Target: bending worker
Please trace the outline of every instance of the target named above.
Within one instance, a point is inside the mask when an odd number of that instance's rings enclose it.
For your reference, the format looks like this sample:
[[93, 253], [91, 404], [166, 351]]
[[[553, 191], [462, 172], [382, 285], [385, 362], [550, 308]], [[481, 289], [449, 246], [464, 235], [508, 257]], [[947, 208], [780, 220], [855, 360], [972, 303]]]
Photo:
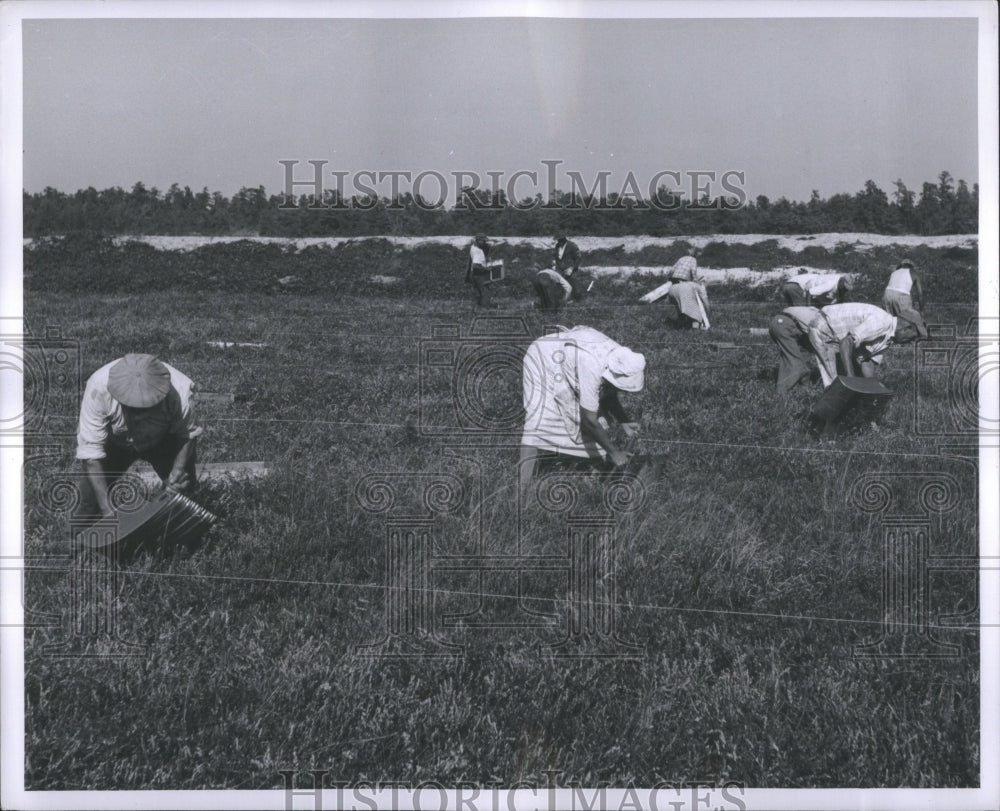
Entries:
[[702, 329], [706, 330], [710, 328], [709, 314], [710, 308], [705, 284], [699, 281], [682, 281], [672, 283], [666, 294], [667, 298], [676, 306], [682, 320], [693, 329]]
[[98, 369], [88, 380], [82, 401], [77, 438], [77, 457], [84, 471], [77, 517], [88, 518], [110, 517], [115, 514], [108, 497], [110, 487], [139, 459], [149, 462], [167, 489], [191, 495], [196, 487], [196, 441], [202, 430], [195, 426], [191, 403], [194, 387], [192, 381], [179, 371], [148, 354], [129, 354]]
[[543, 268], [537, 272], [532, 281], [533, 288], [538, 296], [540, 309], [557, 311], [561, 310], [563, 306], [573, 296], [573, 288], [570, 282], [556, 270], [549, 268]]
[[824, 387], [830, 386], [837, 377], [837, 362], [838, 356], [847, 376], [874, 377], [876, 365], [881, 363], [885, 349], [892, 344], [905, 344], [927, 336], [927, 329], [920, 315], [911, 309], [895, 317], [875, 305], [864, 303], [846, 303], [825, 306], [809, 327], [809, 339], [818, 359]]
[[618, 392], [639, 392], [644, 384], [645, 358], [591, 327], [578, 326], [538, 338], [528, 348], [523, 363], [523, 401], [526, 417], [521, 444], [519, 472], [521, 498], [525, 497], [540, 453], [551, 457], [557, 455], [619, 466], [626, 464], [630, 456], [616, 445], [609, 434], [609, 417], [619, 423], [628, 438], [638, 430], [638, 424], [630, 421], [618, 399]]
[[903, 260], [896, 268], [891, 275], [883, 296], [882, 303], [885, 310], [893, 315], [898, 315], [905, 310], [914, 310], [921, 313], [923, 309], [923, 291], [920, 277], [909, 260]]
[[808, 359], [814, 354], [809, 339], [809, 329], [814, 320], [821, 314], [818, 308], [806, 306], [788, 307], [773, 318], [769, 325], [769, 335], [778, 348], [780, 357], [777, 379], [777, 392], [782, 393], [787, 392], [811, 373]]
[[793, 306], [807, 306], [815, 303], [826, 304], [836, 303], [846, 298], [848, 293], [853, 289], [853, 283], [847, 276], [835, 273], [825, 274], [812, 274], [802, 272], [788, 279], [782, 289], [782, 295], [788, 305]]

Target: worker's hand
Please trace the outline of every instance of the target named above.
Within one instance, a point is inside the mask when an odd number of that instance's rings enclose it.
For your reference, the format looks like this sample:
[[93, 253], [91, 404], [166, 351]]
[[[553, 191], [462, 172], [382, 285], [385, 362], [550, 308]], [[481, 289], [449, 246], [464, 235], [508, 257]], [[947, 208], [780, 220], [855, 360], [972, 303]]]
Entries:
[[615, 449], [609, 453], [609, 457], [615, 467], [621, 467], [627, 464], [630, 458], [629, 454], [623, 451]]
[[626, 422], [620, 424], [627, 437], [630, 438], [638, 433], [640, 428], [640, 424], [636, 422]]
[[165, 486], [168, 491], [175, 492], [181, 492], [189, 488], [190, 480], [187, 471], [182, 468], [181, 469], [172, 471], [167, 481]]

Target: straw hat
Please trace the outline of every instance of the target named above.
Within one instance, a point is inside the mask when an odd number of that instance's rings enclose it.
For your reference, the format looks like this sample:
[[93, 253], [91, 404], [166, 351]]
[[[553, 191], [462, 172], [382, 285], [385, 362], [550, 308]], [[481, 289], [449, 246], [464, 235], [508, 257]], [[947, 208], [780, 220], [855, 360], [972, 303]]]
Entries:
[[123, 405], [134, 408], [148, 408], [162, 401], [167, 395], [171, 387], [169, 371], [163, 363], [150, 354], [127, 354], [113, 365], [109, 371], [108, 382], [108, 391], [112, 397]]

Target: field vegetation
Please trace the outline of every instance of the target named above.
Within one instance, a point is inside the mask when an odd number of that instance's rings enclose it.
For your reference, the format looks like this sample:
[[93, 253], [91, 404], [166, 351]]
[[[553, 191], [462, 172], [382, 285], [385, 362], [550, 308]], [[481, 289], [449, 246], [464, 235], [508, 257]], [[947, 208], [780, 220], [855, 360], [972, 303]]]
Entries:
[[[73, 631], [74, 586], [66, 516], [50, 498], [52, 481], [72, 469], [77, 401], [73, 388], [51, 390], [44, 429], [25, 452], [26, 609], [26, 787], [33, 789], [280, 789], [282, 769], [331, 769], [330, 780], [546, 783], [552, 769], [584, 785], [694, 780], [762, 787], [970, 787], [980, 779], [976, 576], [971, 570], [931, 574], [926, 616], [937, 639], [955, 646], [943, 657], [879, 658], [858, 654], [882, 632], [886, 518], [915, 512], [927, 520], [932, 555], [974, 557], [979, 542], [975, 451], [942, 456], [939, 435], [954, 432], [956, 401], [948, 378], [920, 379], [914, 346], [892, 349], [883, 380], [896, 394], [875, 427], [865, 423], [822, 445], [808, 417], [820, 384], [775, 397], [776, 352], [761, 329], [778, 309], [775, 286], [713, 288], [713, 329], [706, 333], [674, 329], [664, 306], [636, 304], [651, 279], [601, 280], [590, 299], [565, 309], [558, 323], [592, 325], [647, 356], [647, 387], [624, 400], [643, 423], [639, 452], [658, 457], [659, 475], [646, 483], [634, 507], [614, 514], [615, 656], [557, 656], [571, 617], [566, 571], [434, 571], [438, 639], [418, 638], [418, 653], [443, 640], [462, 651], [452, 658], [368, 656], [386, 633], [387, 516], [361, 508], [357, 488], [367, 475], [397, 474], [399, 511], [419, 505], [421, 476], [453, 477], [465, 495], [435, 523], [434, 555], [567, 557], [567, 513], [536, 502], [516, 507], [516, 447], [471, 436], [461, 425], [454, 375], [422, 369], [422, 348], [441, 325], [456, 325], [461, 343], [475, 325], [462, 251], [440, 244], [405, 251], [379, 239], [304, 250], [247, 242], [176, 253], [84, 235], [41, 243], [25, 253], [25, 319], [36, 336], [54, 325], [79, 346], [83, 377], [126, 351], [153, 352], [191, 376], [203, 391], [234, 393], [233, 402], [201, 406], [200, 461], [266, 461], [267, 479], [204, 486], [198, 500], [223, 517], [203, 547], [188, 555], [146, 556], [123, 568], [99, 599], [116, 610], [113, 636]], [[799, 255], [765, 244], [708, 247], [701, 261], [714, 267], [807, 263], [861, 274], [858, 298], [877, 301], [893, 263], [907, 257], [926, 270], [929, 321], [963, 329], [976, 310], [976, 251], [884, 248]], [[519, 347], [556, 320], [531, 308], [528, 270], [549, 261], [548, 251], [500, 246], [510, 276], [496, 290], [497, 315], [524, 326], [525, 335], [492, 340]], [[522, 392], [515, 365], [477, 382], [477, 394], [500, 415], [516, 412]], [[564, 471], [582, 513], [599, 514], [612, 480]], [[872, 478], [895, 490], [888, 511], [865, 510], [860, 491]], [[944, 478], [955, 485], [945, 504], [921, 509], [918, 492], [925, 482]], [[911, 654], [930, 651], [927, 628], [911, 628], [904, 645]], [[671, 264], [684, 250], [651, 248], [638, 264]], [[619, 256], [587, 256], [584, 264], [621, 264]], [[291, 275], [299, 280], [287, 293], [275, 280]], [[218, 348], [211, 341], [262, 344]]]

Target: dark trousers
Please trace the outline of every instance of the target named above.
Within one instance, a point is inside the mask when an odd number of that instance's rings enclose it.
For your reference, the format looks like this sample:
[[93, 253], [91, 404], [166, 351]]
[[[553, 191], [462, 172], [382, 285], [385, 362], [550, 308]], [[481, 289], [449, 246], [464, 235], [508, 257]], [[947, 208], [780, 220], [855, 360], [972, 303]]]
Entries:
[[[164, 484], [169, 476], [178, 454], [186, 441], [173, 437], [167, 437], [162, 443], [146, 451], [140, 452], [108, 443], [105, 448], [106, 457], [100, 461], [104, 478], [109, 490], [135, 461], [141, 460], [149, 462]], [[75, 518], [96, 519], [102, 515], [97, 497], [89, 478], [83, 469], [83, 463], [79, 463], [81, 470], [81, 499], [75, 513]], [[188, 487], [183, 491], [185, 495], [193, 495], [196, 484], [196, 450], [192, 447], [185, 465], [189, 483]]]
[[534, 289], [539, 298], [541, 308], [545, 310], [559, 310], [567, 300], [566, 290], [554, 279], [544, 274], [534, 276], [533, 283]]
[[489, 283], [489, 271], [485, 270], [473, 270], [471, 274], [471, 279], [475, 292], [475, 302], [477, 307], [486, 307], [490, 305], [491, 299], [491, 293]]
[[782, 289], [782, 295], [786, 303], [790, 306], [808, 306], [808, 300], [805, 292], [799, 284], [790, 281], [785, 283]]
[[777, 383], [777, 391], [785, 392], [792, 388], [804, 377], [810, 374], [810, 368], [807, 360], [812, 354], [811, 345], [807, 335], [803, 333], [796, 320], [781, 313], [772, 319], [769, 325], [769, 335], [778, 348], [780, 355]]
[[577, 271], [567, 278], [573, 290], [571, 298], [575, 301], [582, 301], [586, 294], [587, 280]]

